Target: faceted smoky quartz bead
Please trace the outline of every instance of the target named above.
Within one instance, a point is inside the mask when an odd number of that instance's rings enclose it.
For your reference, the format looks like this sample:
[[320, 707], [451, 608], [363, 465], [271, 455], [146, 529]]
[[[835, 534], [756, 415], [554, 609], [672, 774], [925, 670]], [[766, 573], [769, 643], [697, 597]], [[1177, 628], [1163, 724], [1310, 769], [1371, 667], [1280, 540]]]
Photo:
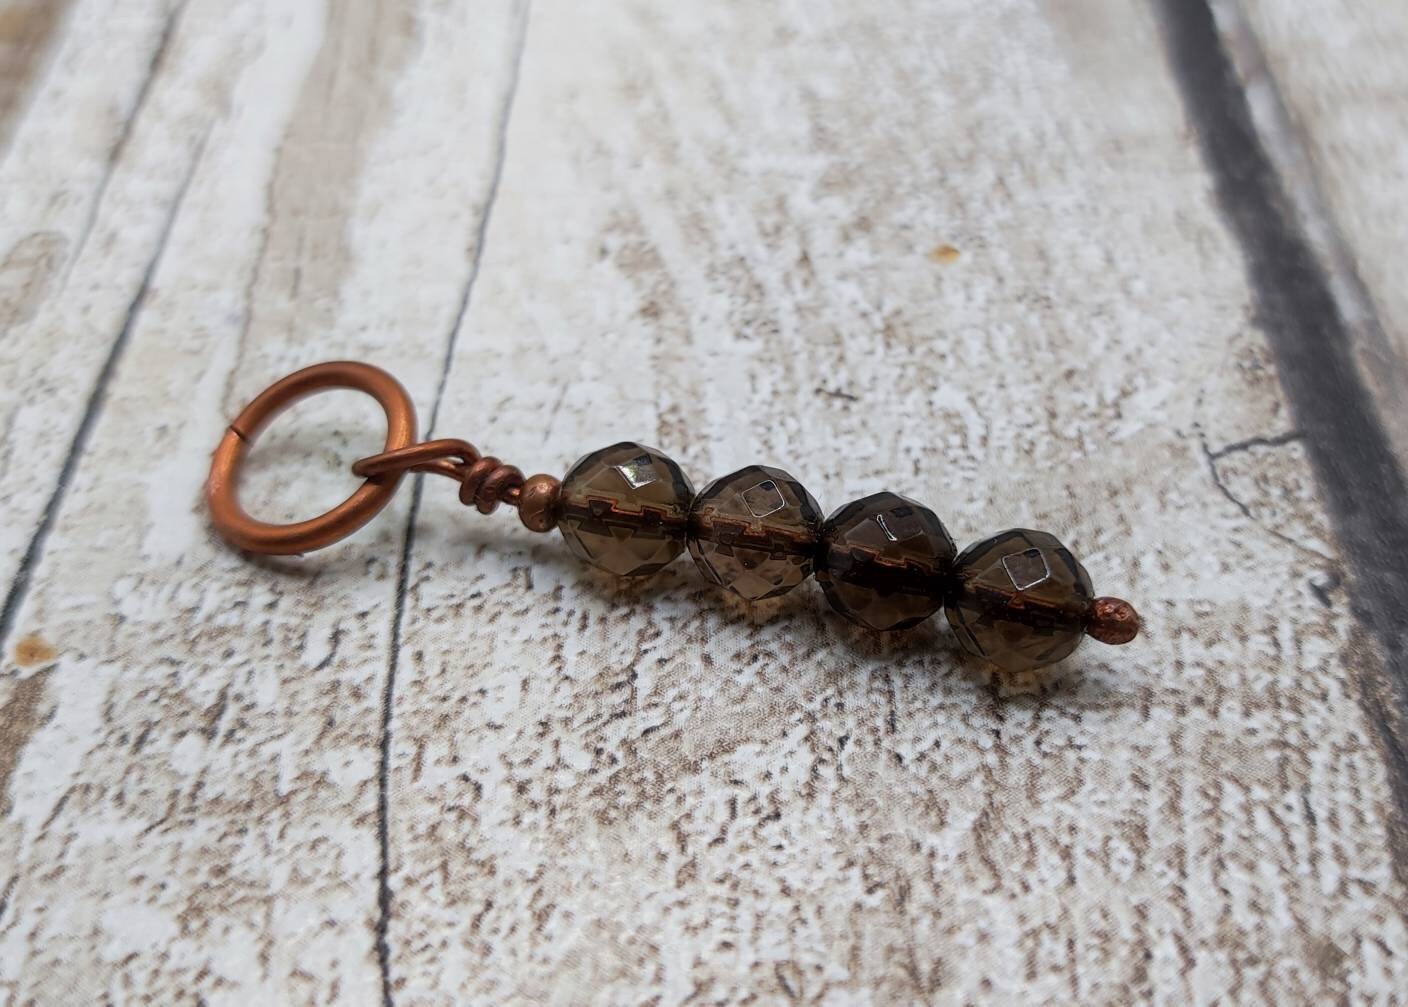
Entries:
[[917, 625], [941, 606], [956, 553], [954, 542], [934, 512], [914, 501], [890, 492], [881, 492], [843, 506], [828, 518], [821, 529], [822, 549], [816, 574], [829, 602], [837, 611], [855, 623], [877, 630], [899, 630]]
[[752, 465], [709, 483], [694, 500], [689, 519], [689, 550], [706, 579], [731, 590], [752, 602], [782, 594], [802, 583], [812, 571], [822, 517], [814, 499], [792, 476], [779, 469]]
[[1093, 595], [1091, 580], [1077, 559], [1052, 534], [1016, 528], [966, 548], [956, 560], [954, 584], [945, 606], [947, 617], [961, 645], [972, 654], [982, 657], [1008, 671], [1028, 671], [1063, 659], [1076, 649], [1082, 638]]
[[621, 576], [642, 576], [654, 573], [674, 559], [684, 549], [693, 487], [678, 465], [656, 449], [632, 442], [624, 442], [590, 453], [574, 464], [562, 481], [557, 516], [561, 531], [571, 551], [588, 563]]

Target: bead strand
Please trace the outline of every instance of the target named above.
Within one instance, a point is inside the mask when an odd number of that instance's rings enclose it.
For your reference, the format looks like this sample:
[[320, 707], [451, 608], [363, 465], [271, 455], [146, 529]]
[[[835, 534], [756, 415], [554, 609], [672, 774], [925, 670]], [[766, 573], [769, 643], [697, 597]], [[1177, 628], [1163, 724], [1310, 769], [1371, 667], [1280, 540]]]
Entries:
[[625, 441], [583, 456], [560, 481], [544, 475], [528, 478], [517, 496], [523, 524], [539, 532], [558, 526], [570, 550], [589, 564], [623, 577], [641, 577], [657, 572], [687, 548], [705, 579], [752, 602], [778, 596], [798, 586], [814, 573], [831, 607], [852, 622], [878, 632], [913, 628], [942, 608], [963, 649], [1010, 671], [1032, 670], [1066, 658], [1086, 635], [1108, 644], [1126, 644], [1138, 634], [1140, 618], [1128, 601], [1094, 597], [1090, 577], [1074, 555], [1050, 533], [1019, 529], [1003, 532], [959, 551], [936, 513], [918, 502], [886, 491], [844, 505], [824, 520], [816, 502], [796, 478], [776, 467], [750, 466], [715, 480], [696, 493], [680, 466], [657, 449]]

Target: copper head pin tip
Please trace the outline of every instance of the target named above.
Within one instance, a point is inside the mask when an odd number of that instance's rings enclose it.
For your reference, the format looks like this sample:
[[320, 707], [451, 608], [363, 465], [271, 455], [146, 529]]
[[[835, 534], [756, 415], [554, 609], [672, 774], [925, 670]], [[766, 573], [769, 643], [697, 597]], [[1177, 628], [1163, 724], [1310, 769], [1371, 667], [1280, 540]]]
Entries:
[[1137, 635], [1141, 625], [1139, 616], [1133, 606], [1127, 601], [1111, 597], [1099, 597], [1092, 602], [1087, 624], [1087, 635], [1100, 642], [1111, 645], [1121, 645], [1131, 642]]

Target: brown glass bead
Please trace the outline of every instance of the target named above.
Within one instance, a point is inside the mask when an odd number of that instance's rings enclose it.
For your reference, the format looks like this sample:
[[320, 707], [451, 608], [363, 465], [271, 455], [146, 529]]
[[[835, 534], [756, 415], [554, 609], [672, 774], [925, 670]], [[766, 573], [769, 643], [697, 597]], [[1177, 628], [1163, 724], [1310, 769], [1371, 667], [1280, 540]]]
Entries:
[[557, 505], [558, 525], [571, 551], [590, 564], [620, 576], [643, 576], [654, 573], [674, 559], [684, 549], [693, 487], [677, 464], [658, 450], [632, 442], [622, 442], [586, 455], [569, 470], [562, 482]]
[[955, 544], [934, 512], [914, 501], [890, 492], [881, 492], [843, 506], [827, 519], [821, 530], [822, 551], [815, 574], [833, 608], [853, 622], [880, 631], [906, 629], [921, 622], [940, 608], [956, 552]]
[[783, 594], [803, 582], [812, 571], [821, 522], [820, 508], [798, 481], [780, 469], [752, 465], [710, 483], [698, 494], [690, 511], [688, 547], [702, 573], [710, 581], [731, 590], [751, 602]]
[[1012, 672], [1031, 670], [1059, 661], [1075, 650], [1083, 637], [1093, 595], [1090, 578], [1079, 562], [1052, 534], [1016, 528], [966, 548], [956, 560], [954, 584], [944, 610], [956, 636], [966, 650]]

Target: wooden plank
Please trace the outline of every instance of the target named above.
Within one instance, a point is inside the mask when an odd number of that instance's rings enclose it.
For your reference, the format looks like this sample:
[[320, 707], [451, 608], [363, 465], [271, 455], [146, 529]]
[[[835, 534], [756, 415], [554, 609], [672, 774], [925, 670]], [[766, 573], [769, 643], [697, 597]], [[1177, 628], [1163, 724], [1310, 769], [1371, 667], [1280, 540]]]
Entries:
[[1326, 4], [1245, 2], [1219, 4], [1219, 19], [1240, 58], [1240, 68], [1258, 98], [1259, 124], [1318, 242], [1321, 256], [1335, 273], [1346, 320], [1361, 333], [1363, 366], [1403, 465], [1408, 463], [1408, 296], [1395, 268], [1408, 215], [1402, 196], [1408, 176], [1408, 71], [1400, 55], [1408, 43], [1408, 8], [1366, 0], [1334, 0]]
[[[1106, 0], [1056, 4], [795, 4], [510, 6], [230, 3], [101, 5], [78, 0], [22, 76], [27, 97], [0, 171], [1, 305], [13, 315], [0, 351], [0, 400], [8, 410], [0, 495], [8, 593], [0, 703], [0, 987], [12, 1001], [287, 1002], [816, 1000], [825, 1002], [1393, 1000], [1408, 983], [1406, 893], [1380, 709], [1383, 661], [1349, 604], [1361, 571], [1311, 462], [1325, 451], [1282, 386], [1244, 231], [1233, 226], [1195, 98], [1165, 70], [1165, 41], [1150, 10]], [[275, 375], [331, 355], [367, 358], [396, 370], [440, 435], [464, 435], [531, 470], [561, 471], [579, 453], [626, 436], [655, 441], [702, 481], [755, 460], [789, 466], [827, 506], [887, 487], [930, 501], [964, 542], [1019, 523], [1058, 531], [1104, 588], [1136, 599], [1149, 621], [1144, 641], [1120, 652], [1090, 648], [1053, 673], [1001, 681], [961, 655], [939, 625], [884, 642], [847, 628], [811, 587], [752, 611], [726, 601], [682, 561], [646, 585], [621, 587], [575, 564], [557, 540], [463, 510], [438, 480], [347, 544], [305, 560], [251, 562], [213, 540], [197, 497], [208, 453], [233, 410]], [[345, 464], [377, 443], [375, 407], [347, 395], [302, 406], [262, 444], [249, 489], [271, 516], [304, 514], [346, 492]]]
[[[494, 163], [494, 125], [507, 79], [508, 15], [436, 6], [189, 3], [179, 22], [97, 211], [88, 253], [141, 282], [120, 304], [97, 292], [98, 263], [74, 265], [66, 307], [41, 304], [38, 314], [59, 346], [99, 329], [117, 346], [56, 499], [56, 515], [16, 604], [1, 690], [0, 768], [7, 819], [0, 841], [0, 988], [14, 1003], [116, 1000], [174, 1001], [195, 995], [209, 1003], [364, 1001], [382, 988], [373, 939], [377, 904], [377, 774], [396, 567], [408, 501], [357, 543], [303, 562], [249, 563], [207, 531], [199, 493], [210, 450], [236, 406], [292, 366], [347, 355], [390, 363], [419, 399], [432, 394], [466, 277]], [[270, 514], [297, 513], [347, 493], [346, 462], [379, 443], [375, 405], [339, 394], [298, 409], [299, 428], [280, 423], [250, 478]], [[64, 147], [30, 155], [60, 170]], [[32, 344], [19, 360], [42, 364]]]
[[1408, 977], [1403, 884], [1393, 865], [1391, 788], [1360, 698], [1379, 667], [1347, 607], [1344, 564], [1254, 313], [1241, 253], [1216, 204], [1148, 10], [1098, 1], [1079, 5], [853, 5], [598, 7], [535, 10], [481, 275], [459, 340], [440, 427], [530, 468], [560, 471], [575, 454], [626, 436], [657, 442], [700, 481], [754, 460], [786, 465], [827, 505], [885, 487], [934, 503], [963, 541], [1015, 524], [1056, 529], [1084, 557], [1103, 588], [1126, 591], [1147, 611], [1147, 639], [1126, 651], [1086, 650], [1053, 676], [998, 683], [936, 631], [885, 644], [848, 630], [809, 589], [751, 614], [719, 598], [683, 563], [639, 589], [610, 585], [505, 520], [464, 519], [446, 490], [428, 486], [410, 571], [391, 745], [389, 942], [398, 997], [565, 1000], [586, 989], [602, 1001], [771, 998], [828, 1001], [1392, 999]]
[[22, 115], [36, 78], [41, 75], [51, 47], [70, 5], [66, 0], [13, 0], [0, 6], [0, 150], [7, 146], [16, 122]]
[[1402, 358], [1392, 350], [1376, 309], [1354, 263], [1354, 252], [1330, 211], [1309, 156], [1239, 6], [1229, 2], [1179, 4], [1166, 0], [1161, 5], [1171, 60], [1216, 187], [1218, 201], [1242, 251], [1259, 318], [1297, 426], [1296, 436], [1305, 447], [1348, 569], [1351, 606], [1384, 658], [1380, 670], [1368, 669], [1360, 684], [1365, 712], [1378, 737], [1397, 813], [1389, 832], [1399, 867], [1408, 862], [1408, 573], [1398, 558], [1408, 552], [1407, 452], [1393, 442], [1404, 417], [1393, 378], [1404, 370]]
[[[0, 169], [0, 448], [0, 584], [12, 585], [43, 519], [100, 374], [121, 331], [123, 314], [140, 289], [149, 251], [161, 231], [202, 120], [191, 117], [192, 96], [172, 88], [150, 109], [151, 81], [164, 59], [180, 9], [152, 0], [128, 0], [122, 3], [7, 5], [2, 22], [17, 35], [21, 58], [8, 62], [6, 110], [0, 132], [11, 135]], [[163, 156], [149, 160], [140, 199], [100, 214], [115, 167], [124, 158], [135, 122], [147, 112], [147, 148], [164, 147]], [[184, 83], [199, 92], [211, 67], [202, 65]], [[17, 594], [7, 594], [0, 623], [7, 629]]]

